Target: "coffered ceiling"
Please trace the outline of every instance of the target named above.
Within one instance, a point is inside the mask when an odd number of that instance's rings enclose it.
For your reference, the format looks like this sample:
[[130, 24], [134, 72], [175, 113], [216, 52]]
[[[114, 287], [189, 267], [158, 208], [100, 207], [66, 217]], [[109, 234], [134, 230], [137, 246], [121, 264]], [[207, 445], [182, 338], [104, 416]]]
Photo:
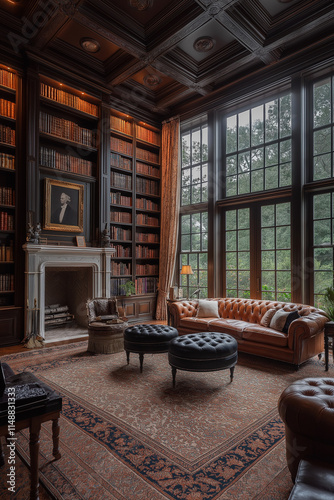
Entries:
[[133, 107], [151, 113], [160, 118], [174, 114], [189, 102], [221, 91], [236, 80], [305, 51], [309, 47], [333, 37], [334, 0], [66, 0], [0, 0], [0, 51], [20, 57], [25, 53], [31, 59], [50, 66], [59, 73], [59, 78], [72, 74], [77, 78], [94, 86], [110, 98], [110, 102], [124, 102]]

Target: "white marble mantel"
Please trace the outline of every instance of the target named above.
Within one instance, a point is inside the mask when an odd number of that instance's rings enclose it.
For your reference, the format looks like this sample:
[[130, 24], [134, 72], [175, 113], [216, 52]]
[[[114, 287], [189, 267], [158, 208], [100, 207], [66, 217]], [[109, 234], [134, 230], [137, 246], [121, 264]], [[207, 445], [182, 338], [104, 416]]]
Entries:
[[39, 311], [38, 334], [45, 338], [44, 319], [45, 297], [45, 276], [47, 267], [64, 268], [77, 268], [88, 267], [92, 268], [93, 277], [92, 284], [92, 296], [97, 297], [110, 297], [111, 257], [115, 252], [115, 248], [80, 247], [43, 245], [27, 243], [22, 246], [25, 252], [25, 304], [26, 312], [25, 331], [28, 335], [30, 327], [27, 319], [29, 310], [33, 309], [36, 301], [36, 306]]

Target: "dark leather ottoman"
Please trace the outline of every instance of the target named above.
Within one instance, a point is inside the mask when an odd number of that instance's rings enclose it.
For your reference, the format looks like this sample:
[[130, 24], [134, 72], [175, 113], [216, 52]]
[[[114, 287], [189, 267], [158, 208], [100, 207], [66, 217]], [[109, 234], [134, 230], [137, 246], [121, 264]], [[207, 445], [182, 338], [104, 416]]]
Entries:
[[288, 467], [293, 481], [295, 480], [299, 462], [303, 459], [308, 460], [317, 460], [329, 462], [334, 462], [334, 378], [317, 377], [319, 378], [307, 378], [298, 380], [289, 385], [281, 394], [278, 404], [279, 414], [285, 425], [286, 449], [286, 455]]
[[291, 492], [288, 500], [332, 500], [334, 497], [334, 464], [313, 461], [301, 460], [299, 465], [294, 487]]
[[140, 373], [143, 369], [143, 359], [145, 353], [159, 353], [168, 351], [169, 344], [172, 339], [178, 336], [178, 330], [172, 327], [165, 325], [151, 325], [143, 324], [141, 325], [135, 325], [127, 328], [124, 332], [124, 348], [126, 352], [127, 362], [129, 365], [130, 352], [137, 353], [139, 354], [140, 364]]
[[177, 337], [170, 342], [168, 355], [169, 363], [172, 367], [173, 385], [175, 388], [175, 378], [177, 369], [189, 371], [195, 371], [199, 372], [210, 371], [214, 371], [226, 369], [230, 368], [230, 378], [232, 383], [235, 364], [237, 363], [238, 353], [237, 351], [238, 347], [237, 341], [231, 336], [227, 334], [214, 332], [202, 332], [200, 333], [188, 334]]

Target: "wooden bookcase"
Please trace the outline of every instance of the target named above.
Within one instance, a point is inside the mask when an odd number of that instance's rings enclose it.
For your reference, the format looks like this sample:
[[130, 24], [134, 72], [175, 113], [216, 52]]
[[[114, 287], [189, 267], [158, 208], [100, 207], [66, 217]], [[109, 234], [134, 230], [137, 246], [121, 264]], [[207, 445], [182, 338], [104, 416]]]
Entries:
[[160, 131], [127, 116], [112, 110], [110, 118], [110, 141], [111, 155], [110, 178], [110, 231], [112, 243], [116, 250], [116, 256], [112, 260], [111, 292], [117, 296], [125, 295], [122, 285], [131, 280], [135, 283], [136, 291], [136, 296], [126, 300], [126, 313], [129, 319], [147, 318], [152, 317], [154, 307], [159, 269], [160, 207]]
[[17, 288], [19, 280], [18, 271], [18, 249], [19, 241], [18, 232], [19, 228], [17, 204], [18, 196], [18, 165], [17, 120], [19, 101], [21, 81], [19, 76], [13, 71], [0, 65], [0, 345], [8, 345], [17, 343], [21, 339], [22, 307], [18, 306], [19, 301]]

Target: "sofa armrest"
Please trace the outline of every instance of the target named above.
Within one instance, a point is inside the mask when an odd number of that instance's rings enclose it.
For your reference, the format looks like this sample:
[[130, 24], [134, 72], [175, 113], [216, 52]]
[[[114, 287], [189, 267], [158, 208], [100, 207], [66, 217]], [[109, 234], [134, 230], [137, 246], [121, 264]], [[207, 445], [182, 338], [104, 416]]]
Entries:
[[323, 331], [325, 324], [329, 321], [328, 317], [324, 314], [314, 312], [307, 315], [299, 318], [293, 321], [290, 325], [288, 332], [288, 344], [290, 349], [295, 349], [297, 343], [300, 338], [308, 338], [314, 336]]
[[185, 300], [183, 301], [179, 301], [168, 304], [169, 312], [172, 317], [172, 325], [177, 328], [181, 320], [187, 317], [193, 317], [197, 315], [198, 301], [189, 301]]

